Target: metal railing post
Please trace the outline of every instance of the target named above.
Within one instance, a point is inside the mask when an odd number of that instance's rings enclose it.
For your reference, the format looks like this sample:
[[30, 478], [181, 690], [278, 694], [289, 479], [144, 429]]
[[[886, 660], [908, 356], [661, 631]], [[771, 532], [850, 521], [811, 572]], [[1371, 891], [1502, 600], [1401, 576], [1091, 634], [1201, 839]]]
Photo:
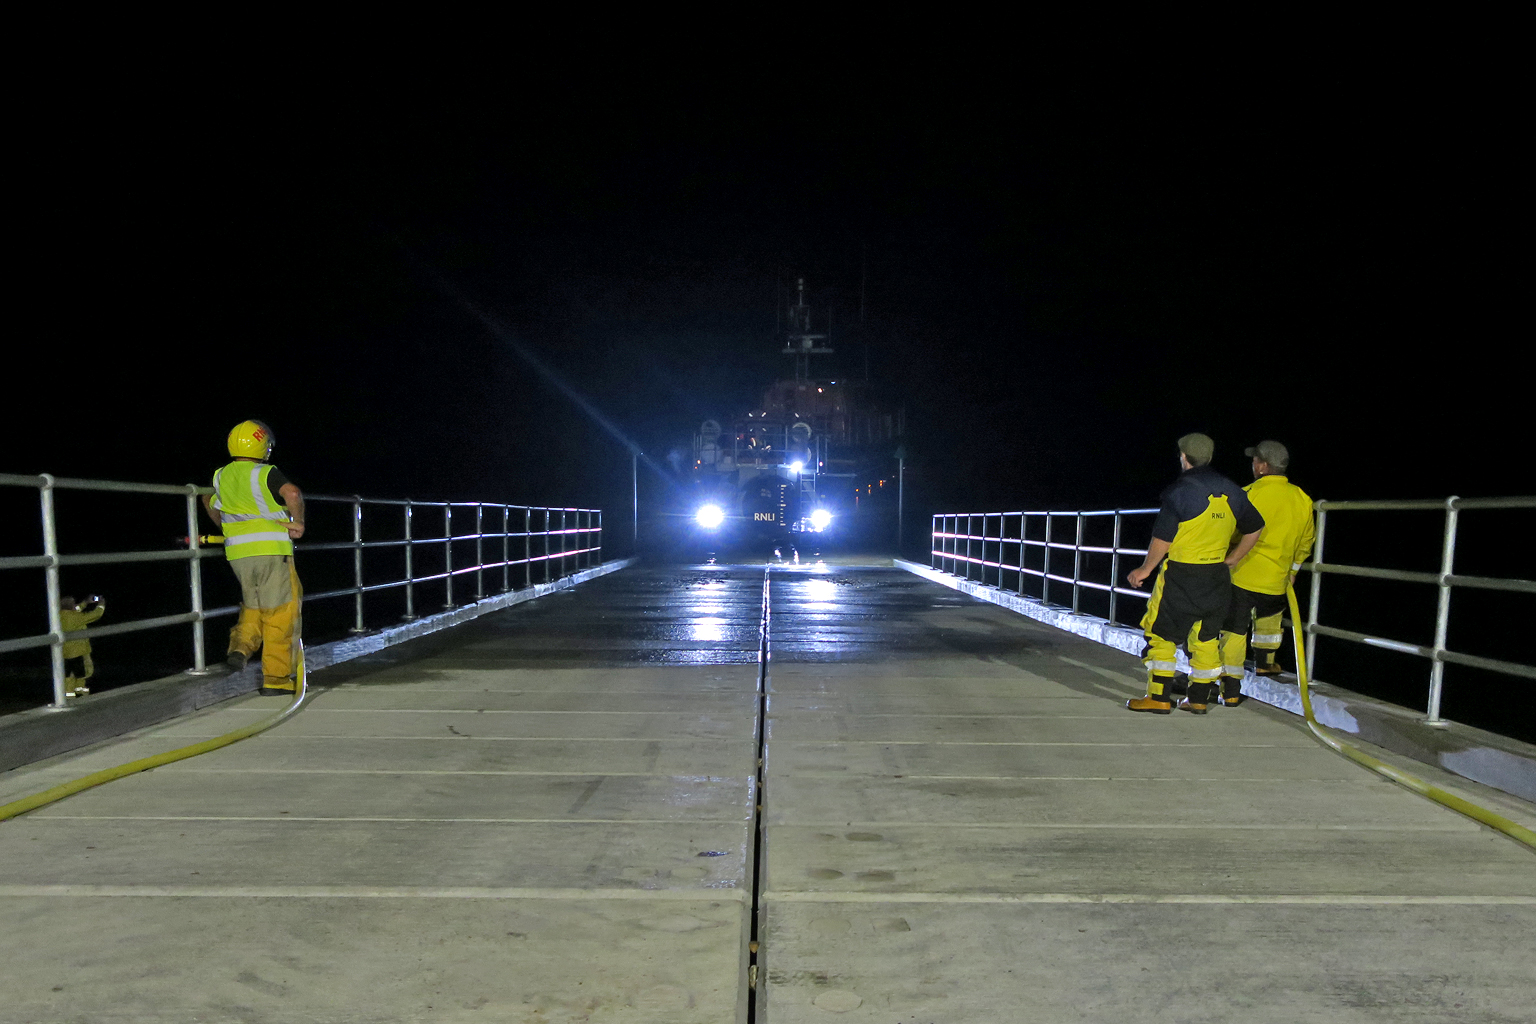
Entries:
[[1118, 509], [1114, 515], [1111, 561], [1108, 622], [1112, 623], [1116, 622], [1117, 590], [1119, 583], [1119, 551], [1121, 544], [1122, 516]]
[[569, 542], [567, 515], [567, 510], [560, 509], [560, 550], [561, 554], [558, 578], [562, 579], [569, 574], [568, 562], [569, 558], [568, 552], [570, 551]]
[[192, 672], [200, 674], [206, 672], [202, 590], [199, 527], [197, 513], [197, 499], [196, 486], [189, 484], [186, 505], [189, 550], [191, 554], [189, 566], [190, 611], [198, 616], [193, 623], [193, 665]]
[[476, 570], [477, 600], [483, 599], [484, 595], [483, 572], [484, 565], [483, 546], [483, 503], [475, 503], [476, 516]]
[[552, 581], [551, 571], [551, 532], [552, 510], [546, 507], [543, 511], [544, 515], [543, 544], [543, 556], [542, 560], [545, 572], [545, 584]]
[[444, 528], [445, 578], [446, 590], [444, 608], [453, 608], [453, 574], [452, 551], [452, 526], [451, 522], [452, 510], [451, 504], [444, 504]]
[[45, 585], [48, 603], [49, 632], [57, 638], [50, 644], [52, 681], [54, 696], [53, 706], [60, 709], [67, 704], [65, 681], [60, 603], [61, 593], [54, 502], [54, 477], [50, 474], [41, 474], [42, 482], [39, 493], [43, 533], [44, 555], [48, 560], [45, 570]]
[[503, 540], [502, 549], [502, 558], [503, 578], [502, 593], [506, 593], [511, 589], [510, 582], [510, 560], [509, 545], [510, 523], [510, 507], [506, 505], [501, 505], [502, 517], [501, 531]]
[[354, 634], [361, 634], [365, 632], [364, 617], [362, 528], [362, 499], [355, 495], [352, 503], [353, 511], [353, 541], [355, 601], [355, 624], [349, 631]]
[[1045, 514], [1045, 545], [1043, 549], [1043, 560], [1042, 593], [1041, 597], [1042, 603], [1049, 604], [1049, 592], [1052, 548], [1051, 550], [1053, 514], [1047, 510]]
[[998, 512], [998, 520], [996, 582], [996, 587], [1001, 590], [1004, 585], [1006, 571], [1008, 567], [1005, 558], [1005, 554], [1007, 539], [1007, 521], [1008, 517], [1006, 512]]
[[1448, 724], [1441, 719], [1440, 714], [1443, 685], [1444, 662], [1442, 658], [1446, 648], [1451, 592], [1450, 578], [1453, 573], [1458, 524], [1457, 495], [1446, 499], [1446, 506], [1434, 643], [1434, 661], [1432, 659], [1426, 724], [1442, 728]]
[[597, 548], [595, 553], [596, 561], [599, 566], [602, 562], [602, 544], [603, 536], [602, 509], [597, 510]]
[[960, 538], [959, 514], [955, 514], [951, 517], [953, 521], [948, 531], [951, 535], [949, 539], [950, 573], [958, 575], [962, 566], [960, 555]]
[[1019, 529], [1019, 552], [1018, 591], [1019, 596], [1024, 597], [1025, 563], [1027, 528], [1027, 513], [1020, 510], [1019, 517], [1020, 522]]
[[999, 512], [997, 517], [999, 522], [997, 541], [996, 587], [1002, 590], [1004, 582], [1004, 573], [1006, 568], [1004, 553], [1006, 545], [1006, 529], [1007, 513]]
[[525, 545], [524, 557], [525, 577], [525, 589], [532, 586], [531, 568], [532, 564], [531, 549], [531, 519], [532, 509], [525, 507], [523, 529]]
[[413, 510], [411, 501], [407, 498], [404, 510], [404, 528], [405, 574], [406, 578], [405, 597], [406, 607], [404, 621], [413, 621], [417, 618], [414, 613], [414, 583], [413, 560], [412, 517]]
[[[1307, 633], [1305, 651], [1307, 662], [1306, 668], [1309, 679], [1315, 679], [1315, 660], [1318, 635], [1315, 630], [1319, 617], [1322, 572], [1314, 570], [1310, 583], [1308, 620], [1305, 626]], [[1326, 508], [1318, 508], [1313, 560], [1315, 564], [1323, 564], [1326, 518]], [[1293, 623], [1293, 628], [1303, 628]]]
[[1082, 549], [1084, 538], [1084, 532], [1085, 518], [1080, 510], [1076, 517], [1076, 534], [1073, 566], [1072, 611], [1075, 615], [1080, 613], [1079, 602]]
[[982, 522], [980, 536], [980, 560], [978, 566], [979, 573], [978, 580], [983, 586], [987, 585], [987, 568], [988, 534], [990, 518], [990, 514], [982, 513]]
[[967, 514], [966, 541], [966, 579], [971, 580], [973, 542], [974, 530], [974, 514]]
[[1005, 555], [1007, 540], [1007, 529], [1008, 513], [999, 511], [998, 516], [999, 523], [997, 541], [997, 579], [996, 586], [999, 590], [1003, 589], [1005, 580], [1005, 573], [1008, 567], [1006, 562]]

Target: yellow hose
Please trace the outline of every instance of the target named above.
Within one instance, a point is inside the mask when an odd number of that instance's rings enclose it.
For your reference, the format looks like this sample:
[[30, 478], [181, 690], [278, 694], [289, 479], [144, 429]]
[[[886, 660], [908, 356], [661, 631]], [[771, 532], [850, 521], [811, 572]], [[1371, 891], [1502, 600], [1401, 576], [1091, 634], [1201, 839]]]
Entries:
[[221, 748], [265, 731], [285, 720], [296, 712], [307, 696], [307, 673], [304, 666], [302, 641], [296, 641], [298, 648], [297, 688], [290, 704], [272, 717], [215, 738], [99, 771], [18, 800], [0, 806], [0, 821], [4, 821], [93, 787], [131, 775]]
[[[1321, 742], [1335, 751], [1398, 784], [1505, 834], [1536, 850], [1536, 832], [1487, 809], [1421, 780], [1330, 736], [1316, 722], [1310, 698], [1305, 656], [1300, 628], [1292, 628], [1300, 695], [1306, 720], [1311, 731]], [[1293, 625], [1299, 626], [1302, 621], [1294, 588], [1288, 585], [1287, 592]]]

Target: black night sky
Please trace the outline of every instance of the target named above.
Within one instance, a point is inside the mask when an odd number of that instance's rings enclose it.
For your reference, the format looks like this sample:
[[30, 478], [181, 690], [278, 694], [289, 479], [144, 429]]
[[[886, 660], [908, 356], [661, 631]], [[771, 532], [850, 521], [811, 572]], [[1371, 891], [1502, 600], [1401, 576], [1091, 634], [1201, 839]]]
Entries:
[[[516, 352], [522, 345], [664, 466], [703, 418], [744, 412], [788, 365], [777, 352], [775, 309], [796, 277], [804, 277], [850, 377], [864, 370], [907, 412], [914, 524], [933, 511], [1150, 505], [1177, 470], [1175, 439], [1197, 429], [1217, 439], [1216, 467], [1246, 483], [1245, 446], [1272, 436], [1292, 447], [1294, 481], [1325, 498], [1484, 496], [1527, 492], [1511, 413], [1525, 408], [1523, 260], [1515, 259], [1518, 160], [1507, 82], [1433, 66], [1297, 67], [1247, 80], [1006, 69], [897, 85], [898, 74], [835, 76], [819, 87], [751, 92], [705, 81], [663, 96], [633, 86], [634, 64], [580, 87], [536, 74], [374, 88], [366, 78], [332, 91], [255, 84], [198, 91], [165, 79], [106, 92], [78, 125], [28, 154], [19, 342], [53, 378], [4, 403], [5, 471], [176, 483], [207, 481], [231, 424], [254, 415], [276, 428], [279, 466], [309, 492], [628, 507], [629, 454]], [[1516, 576], [1497, 537], [1481, 569]], [[649, 476], [642, 499], [656, 507], [666, 486]], [[1422, 556], [1438, 556], [1432, 526]]]
[[626, 453], [453, 299], [444, 282], [488, 313], [660, 460], [706, 415], [739, 412], [786, 366], [774, 341], [777, 289], [804, 275], [853, 373], [868, 350], [872, 376], [909, 409], [913, 474], [936, 506], [1060, 507], [1147, 504], [1175, 470], [1174, 438], [1196, 428], [1218, 439], [1217, 466], [1243, 480], [1242, 447], [1270, 435], [1291, 444], [1295, 478], [1321, 497], [1488, 495], [1520, 489], [1498, 466], [1507, 435], [1492, 423], [1519, 397], [1525, 376], [1507, 363], [1516, 269], [1502, 245], [1514, 165], [1485, 130], [1498, 113], [1421, 82], [1393, 95], [1350, 85], [1227, 97], [1138, 92], [1093, 96], [1031, 80], [977, 82], [982, 102], [956, 103], [956, 93], [839, 93], [768, 103], [624, 108], [571, 96], [534, 102], [512, 90], [410, 100], [353, 94], [306, 105], [253, 92], [146, 114], [132, 97], [98, 111], [88, 137], [42, 155], [27, 275], [46, 311], [34, 321], [45, 364], [61, 373], [46, 430], [27, 404], [6, 403], [8, 471], [199, 482], [218, 461], [229, 424], [255, 414], [276, 427], [284, 470], [312, 491], [617, 505], [627, 493]]

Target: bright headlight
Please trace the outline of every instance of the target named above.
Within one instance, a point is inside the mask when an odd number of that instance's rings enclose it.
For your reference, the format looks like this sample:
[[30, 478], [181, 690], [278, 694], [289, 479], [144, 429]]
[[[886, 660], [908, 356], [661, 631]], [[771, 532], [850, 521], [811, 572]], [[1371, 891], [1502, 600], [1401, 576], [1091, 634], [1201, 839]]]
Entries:
[[810, 521], [814, 529], [819, 530], [823, 530], [829, 525], [833, 518], [831, 513], [825, 509], [817, 508], [811, 514]]
[[723, 522], [724, 514], [719, 506], [712, 504], [707, 504], [698, 509], [695, 516], [696, 521], [702, 528], [713, 529], [719, 526]]

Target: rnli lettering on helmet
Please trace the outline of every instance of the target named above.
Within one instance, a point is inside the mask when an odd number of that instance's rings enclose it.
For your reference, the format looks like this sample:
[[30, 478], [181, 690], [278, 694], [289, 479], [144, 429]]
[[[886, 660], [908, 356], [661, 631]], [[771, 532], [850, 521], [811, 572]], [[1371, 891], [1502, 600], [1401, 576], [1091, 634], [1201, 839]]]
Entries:
[[773, 521], [777, 518], [774, 513], [766, 512], [756, 512], [754, 515], [754, 521]]

